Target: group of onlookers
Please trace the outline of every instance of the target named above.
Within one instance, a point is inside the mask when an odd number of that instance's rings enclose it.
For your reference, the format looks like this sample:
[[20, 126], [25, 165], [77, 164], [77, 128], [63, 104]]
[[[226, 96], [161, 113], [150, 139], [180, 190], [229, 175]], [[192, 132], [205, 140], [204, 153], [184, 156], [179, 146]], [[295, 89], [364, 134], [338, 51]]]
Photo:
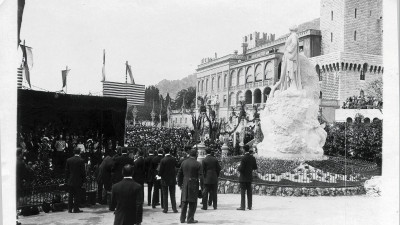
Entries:
[[356, 96], [348, 97], [345, 102], [343, 102], [342, 108], [345, 109], [381, 109], [383, 105], [383, 102], [373, 96], [369, 96], [359, 95], [361, 96]]
[[[86, 182], [88, 171], [94, 172], [98, 186], [97, 191], [97, 202], [101, 204], [108, 204], [110, 210], [115, 211], [115, 224], [140, 224], [142, 219], [145, 183], [147, 187], [147, 205], [154, 209], [161, 206], [163, 212], [168, 214], [168, 194], [173, 214], [179, 212], [176, 200], [176, 184], [181, 190], [179, 205], [181, 212], [180, 222], [197, 223], [194, 217], [197, 206], [198, 198], [201, 198], [202, 210], [207, 210], [210, 205], [215, 211], [218, 207], [217, 193], [218, 189], [218, 178], [222, 167], [214, 154], [217, 150], [215, 146], [206, 149], [207, 156], [201, 162], [197, 161], [198, 151], [192, 147], [190, 130], [184, 129], [135, 126], [127, 129], [127, 147], [120, 147], [112, 145], [101, 147], [97, 140], [81, 141], [72, 145], [72, 152], [67, 151], [69, 142], [63, 140], [62, 136], [53, 141], [49, 138], [42, 138], [40, 145], [48, 149], [50, 154], [46, 157], [66, 162], [62, 166], [65, 173], [68, 196], [68, 212], [73, 213], [83, 212], [79, 208], [79, 204], [82, 187]], [[252, 209], [251, 191], [252, 173], [257, 167], [254, 157], [249, 152], [249, 148], [245, 148], [246, 152], [239, 168], [240, 176], [239, 180], [242, 194], [240, 210], [245, 210], [245, 194], [247, 190], [248, 204], [248, 209]], [[20, 147], [17, 151], [17, 177], [21, 177], [21, 171], [28, 166], [23, 161], [27, 159], [26, 152]], [[86, 151], [91, 148], [96, 151]], [[40, 149], [38, 153], [44, 150]]]

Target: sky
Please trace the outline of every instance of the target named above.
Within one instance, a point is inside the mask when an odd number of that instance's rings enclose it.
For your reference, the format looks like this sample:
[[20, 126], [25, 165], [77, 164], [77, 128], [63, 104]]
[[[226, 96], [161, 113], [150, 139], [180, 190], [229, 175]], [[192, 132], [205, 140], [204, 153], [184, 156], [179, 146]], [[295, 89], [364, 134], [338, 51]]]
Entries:
[[277, 37], [288, 32], [290, 25], [306, 22], [319, 17], [320, 5], [319, 0], [203, 0], [121, 0], [117, 1], [107, 0], [28, 0], [25, 5], [21, 33], [21, 40], [25, 40], [27, 46], [33, 47], [33, 67], [31, 71], [31, 82], [34, 90], [60, 91], [62, 86], [61, 71], [67, 66], [71, 70], [68, 76], [68, 94], [92, 94], [101, 95], [102, 87], [102, 70], [103, 48], [106, 52], [106, 81], [125, 82], [125, 62], [128, 61], [131, 66], [135, 82], [139, 84], [153, 85], [164, 79], [173, 80], [181, 79], [194, 73], [202, 58], [213, 57], [216, 52], [218, 57], [233, 53], [234, 49], [241, 52], [242, 37], [255, 31], [269, 33], [275, 33]]

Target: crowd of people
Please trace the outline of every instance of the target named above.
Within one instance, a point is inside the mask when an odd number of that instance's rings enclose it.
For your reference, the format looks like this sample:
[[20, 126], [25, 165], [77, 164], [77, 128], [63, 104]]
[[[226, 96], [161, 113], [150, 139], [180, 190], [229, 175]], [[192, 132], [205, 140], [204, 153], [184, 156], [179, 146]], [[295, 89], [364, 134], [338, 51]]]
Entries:
[[190, 149], [193, 144], [192, 131], [188, 128], [171, 128], [150, 126], [132, 125], [128, 125], [126, 128], [126, 143], [129, 147], [133, 147], [141, 149], [157, 149], [162, 147], [171, 149], [171, 154], [174, 155], [177, 153]]
[[[219, 150], [217, 145], [209, 144], [206, 150], [207, 155], [201, 164], [197, 161], [198, 151], [193, 148], [192, 132], [186, 128], [171, 128], [127, 125], [126, 130], [126, 137], [124, 146], [119, 146], [119, 142], [107, 141], [102, 141], [101, 136], [94, 132], [78, 133], [67, 133], [56, 130], [43, 129], [39, 132], [22, 130], [19, 134], [17, 154], [17, 193], [23, 186], [29, 186], [28, 177], [35, 178], [39, 174], [34, 172], [36, 167], [42, 167], [42, 171], [49, 170], [63, 174], [68, 193], [68, 212], [73, 213], [81, 212], [79, 200], [80, 190], [87, 179], [88, 174], [93, 174], [97, 183], [97, 203], [102, 204], [108, 204], [110, 210], [115, 212], [115, 224], [140, 224], [143, 206], [145, 202], [144, 193], [145, 182], [147, 187], [147, 205], [154, 209], [161, 205], [164, 213], [168, 213], [168, 195], [170, 195], [172, 212], [178, 213], [175, 192], [176, 184], [183, 190], [180, 199], [181, 215], [180, 222], [197, 223], [194, 219], [198, 198], [202, 198], [202, 209], [207, 211], [207, 205], [217, 209], [217, 191], [219, 174], [221, 167], [215, 155]], [[251, 177], [251, 172], [256, 166], [251, 160], [240, 167], [246, 177], [250, 174], [250, 178], [245, 178], [246, 183]], [[250, 190], [247, 183], [243, 185], [243, 190]], [[249, 209], [251, 209], [251, 196], [247, 193], [249, 200]], [[245, 210], [242, 203], [239, 210]]]
[[345, 109], [381, 109], [383, 105], [383, 102], [375, 97], [374, 96], [370, 96], [358, 95], [360, 96], [356, 96], [348, 97], [345, 102], [343, 102], [342, 108]]

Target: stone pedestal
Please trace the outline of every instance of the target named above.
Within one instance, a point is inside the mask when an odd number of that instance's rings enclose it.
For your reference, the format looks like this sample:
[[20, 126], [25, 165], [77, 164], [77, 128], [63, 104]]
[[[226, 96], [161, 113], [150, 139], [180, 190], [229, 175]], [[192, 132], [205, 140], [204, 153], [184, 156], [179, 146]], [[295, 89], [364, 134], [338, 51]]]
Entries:
[[197, 146], [198, 154], [197, 161], [202, 162], [202, 161], [206, 156], [205, 146], [203, 142], [199, 143]]
[[228, 156], [229, 148], [227, 144], [225, 142], [221, 148], [221, 157], [224, 158]]
[[224, 158], [228, 156], [229, 149], [228, 144], [229, 140], [229, 136], [228, 134], [224, 134], [222, 140], [223, 138], [223, 143], [224, 143], [222, 147], [221, 148], [221, 157]]

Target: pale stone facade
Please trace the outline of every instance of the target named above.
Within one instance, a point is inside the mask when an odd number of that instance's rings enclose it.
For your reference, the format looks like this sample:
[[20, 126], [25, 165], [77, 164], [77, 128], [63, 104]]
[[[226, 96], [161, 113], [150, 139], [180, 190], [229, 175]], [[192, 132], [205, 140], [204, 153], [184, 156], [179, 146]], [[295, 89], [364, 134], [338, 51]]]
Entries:
[[[321, 0], [320, 18], [298, 25], [299, 48], [301, 52], [313, 62], [319, 77], [321, 89], [321, 110], [325, 119], [329, 121], [335, 121], [335, 112], [346, 98], [359, 94], [361, 90], [365, 90], [370, 81], [377, 79], [382, 79], [383, 68], [382, 61], [382, 0]], [[250, 114], [254, 104], [258, 104], [263, 108], [263, 103], [267, 101], [270, 88], [279, 79], [282, 53], [288, 34], [277, 38], [272, 34], [254, 32], [243, 37], [242, 48], [242, 54], [235, 53], [228, 56], [203, 59], [197, 70], [197, 96], [207, 96], [211, 99], [207, 104], [212, 106], [219, 118], [228, 118], [233, 107], [237, 112], [239, 101], [245, 101]]]
[[183, 110], [172, 110], [171, 114], [170, 115], [170, 119], [169, 124], [170, 122], [170, 127], [187, 127], [191, 129], [193, 128], [192, 119], [192, 117], [190, 113]]

